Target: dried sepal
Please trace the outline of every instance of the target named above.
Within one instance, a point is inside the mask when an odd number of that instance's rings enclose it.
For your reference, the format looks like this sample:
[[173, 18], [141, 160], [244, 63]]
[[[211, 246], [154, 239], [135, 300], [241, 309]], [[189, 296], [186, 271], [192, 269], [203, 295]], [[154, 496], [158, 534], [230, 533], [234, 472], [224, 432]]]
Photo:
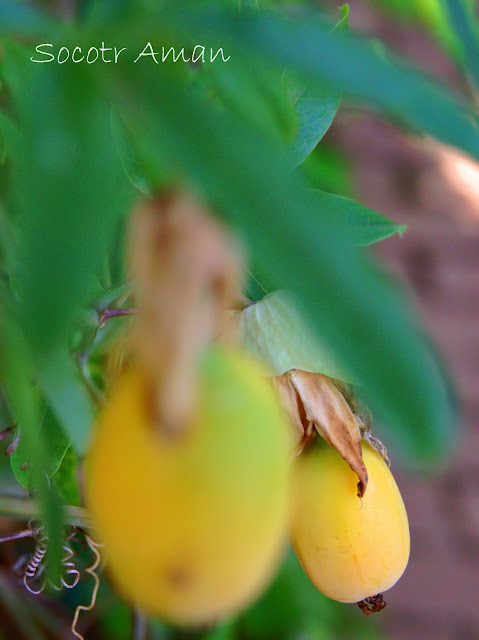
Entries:
[[[366, 489], [368, 480], [367, 471], [362, 459], [361, 440], [360, 429], [352, 412], [342, 394], [330, 378], [321, 374], [292, 369], [276, 379], [275, 383], [284, 405], [288, 412], [298, 448], [310, 437], [313, 426], [317, 431], [329, 444], [333, 446], [358, 476], [358, 495], [362, 497]], [[299, 435], [300, 427], [302, 431], [301, 439]]]
[[273, 384], [288, 415], [291, 428], [293, 449], [296, 454], [300, 453], [303, 447], [305, 441], [308, 435], [300, 412], [300, 400], [298, 397], [296, 389], [291, 378], [287, 373], [281, 376], [276, 376], [272, 378]]
[[178, 432], [188, 423], [194, 402], [195, 376], [197, 358], [203, 347], [221, 332], [225, 309], [231, 307], [241, 287], [242, 262], [237, 242], [224, 227], [189, 194], [174, 192], [139, 206], [132, 217], [130, 247], [132, 271], [137, 302], [141, 312], [138, 317], [134, 336], [137, 356], [152, 382], [152, 408], [158, 423], [169, 432]]

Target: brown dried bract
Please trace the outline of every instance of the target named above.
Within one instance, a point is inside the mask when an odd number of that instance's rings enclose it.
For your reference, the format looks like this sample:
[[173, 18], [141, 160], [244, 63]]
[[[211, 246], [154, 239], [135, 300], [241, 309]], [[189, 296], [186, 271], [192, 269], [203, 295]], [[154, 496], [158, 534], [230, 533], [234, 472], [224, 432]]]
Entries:
[[142, 313], [138, 317], [135, 339], [137, 355], [152, 382], [155, 416], [159, 424], [169, 432], [179, 432], [188, 422], [194, 400], [196, 362], [201, 349], [221, 332], [224, 310], [231, 307], [241, 287], [241, 263], [239, 247], [227, 230], [190, 195], [175, 192], [139, 206], [132, 218], [130, 247], [132, 270], [137, 301]]
[[292, 370], [275, 379], [275, 384], [284, 405], [288, 412], [295, 437], [295, 443], [299, 453], [307, 440], [313, 436], [314, 428], [329, 444], [333, 446], [349, 465], [359, 478], [358, 487], [358, 496], [362, 497], [366, 489], [368, 480], [367, 470], [362, 460], [361, 441], [361, 433], [355, 418], [346, 401], [331, 379], [321, 374], [308, 372], [300, 370]]
[[357, 603], [359, 607], [365, 615], [369, 615], [372, 613], [377, 613], [383, 610], [386, 606], [386, 602], [382, 593], [377, 595], [369, 597]]

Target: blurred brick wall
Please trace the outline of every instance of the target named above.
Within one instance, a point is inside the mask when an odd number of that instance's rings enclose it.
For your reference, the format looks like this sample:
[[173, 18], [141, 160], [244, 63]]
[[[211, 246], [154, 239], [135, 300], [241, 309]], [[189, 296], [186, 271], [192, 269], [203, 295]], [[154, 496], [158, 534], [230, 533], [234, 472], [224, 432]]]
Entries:
[[[408, 509], [412, 538], [411, 560], [404, 577], [388, 595], [388, 604], [381, 620], [393, 640], [479, 640], [479, 227], [479, 167], [453, 151], [428, 141], [418, 141], [373, 116], [350, 114], [346, 110], [334, 126], [330, 137], [352, 157], [359, 200], [409, 227], [405, 237], [385, 240], [377, 249], [381, 259], [408, 287], [425, 326], [439, 348], [453, 378], [462, 408], [462, 428], [456, 450], [439, 475], [426, 476], [396, 473]], [[453, 66], [422, 32], [392, 22], [358, 2], [352, 2], [352, 24], [369, 35], [379, 37], [416, 63], [457, 88], [462, 84]]]

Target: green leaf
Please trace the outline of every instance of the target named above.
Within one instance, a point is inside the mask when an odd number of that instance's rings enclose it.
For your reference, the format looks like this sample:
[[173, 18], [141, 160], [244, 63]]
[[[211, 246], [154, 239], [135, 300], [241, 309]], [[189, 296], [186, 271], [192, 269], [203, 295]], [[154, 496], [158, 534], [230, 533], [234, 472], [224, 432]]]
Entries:
[[0, 128], [0, 165], [4, 163], [6, 159], [7, 155], [7, 145], [4, 134]]
[[65, 503], [69, 505], [81, 506], [81, 497], [77, 479], [78, 465], [78, 457], [74, 450], [70, 445], [66, 450], [59, 468], [53, 477], [52, 481], [59, 493]]
[[[277, 576], [267, 591], [239, 619], [239, 625], [246, 637], [252, 640], [267, 640], [272, 637], [281, 640], [293, 638], [312, 638], [309, 634], [311, 627], [321, 623], [323, 634], [318, 636], [328, 638], [337, 637], [332, 631], [332, 602], [323, 596], [309, 580], [299, 564], [293, 551], [289, 548], [289, 552], [284, 561]], [[343, 618], [345, 613], [343, 608]]]
[[268, 282], [266, 278], [253, 267], [252, 271], [248, 271], [248, 279], [244, 294], [250, 301], [256, 302], [260, 300], [269, 293], [273, 293], [275, 288], [273, 282]]
[[340, 19], [333, 29], [337, 30], [348, 31], [349, 27], [348, 23], [350, 14], [350, 7], [347, 3], [339, 7], [340, 15], [341, 15]]
[[41, 34], [48, 34], [53, 35], [58, 29], [58, 24], [44, 13], [35, 7], [30, 3], [13, 0], [2, 0], [0, 3], [0, 35], [15, 35], [23, 37]]
[[253, 9], [258, 10], [260, 9], [260, 5], [259, 0], [238, 0], [240, 5], [240, 8], [245, 9]]
[[440, 0], [445, 7], [447, 13], [451, 24], [456, 34], [463, 52], [464, 62], [465, 67], [474, 82], [477, 90], [479, 88], [479, 33], [475, 11], [475, 7], [470, 5], [471, 3], [464, 0]]
[[298, 118], [298, 129], [296, 138], [290, 146], [291, 163], [293, 167], [300, 165], [314, 149], [330, 127], [338, 110], [341, 101], [342, 93], [323, 86], [320, 90], [315, 86], [307, 86], [300, 92], [295, 101], [295, 106]]
[[[41, 424], [39, 437], [41, 438], [45, 452], [45, 456], [43, 460], [43, 472], [50, 478], [58, 471], [70, 443], [51, 408], [47, 408]], [[10, 457], [11, 466], [17, 480], [25, 489], [30, 490], [35, 487], [35, 481], [28, 449], [24, 439], [21, 437], [19, 446]]]
[[[60, 573], [62, 546], [64, 535], [63, 527], [64, 519], [63, 505], [55, 489], [49, 484], [46, 471], [47, 451], [43, 439], [39, 437], [41, 420], [40, 396], [35, 390], [32, 383], [34, 373], [31, 356], [26, 342], [18, 325], [10, 314], [2, 313], [0, 338], [2, 354], [0, 374], [10, 403], [15, 421], [19, 425], [24, 452], [30, 462], [31, 484], [38, 490], [37, 497], [40, 507], [41, 517], [45, 525], [49, 540], [47, 555], [47, 565], [48, 575], [54, 583], [58, 584]], [[3, 303], [7, 299], [3, 290]]]
[[239, 330], [239, 338], [242, 344], [249, 353], [266, 364], [271, 375], [280, 375], [292, 369], [299, 369], [323, 374], [333, 378], [352, 381], [344, 370], [335, 360], [327, 346], [320, 342], [302, 318], [290, 295], [284, 291], [276, 291], [238, 313], [235, 317]]
[[117, 209], [115, 191], [119, 186], [120, 167], [110, 136], [109, 110], [98, 96], [98, 89], [79, 67], [64, 68], [51, 65], [41, 65], [24, 82], [22, 94], [17, 96], [17, 107], [22, 116], [22, 143], [16, 159], [20, 170], [17, 184], [24, 215], [20, 220], [23, 254], [23, 292], [25, 324], [28, 328], [27, 334], [32, 343], [45, 351], [63, 342], [68, 335], [72, 320], [92, 290], [97, 273], [114, 234], [116, 221], [124, 214]]
[[276, 140], [289, 142], [293, 137], [296, 127], [296, 118], [294, 106], [285, 85], [281, 78], [283, 72], [263, 63], [260, 59], [245, 56], [230, 59], [227, 64], [219, 62], [209, 65], [203, 73], [211, 85], [211, 89], [218, 100], [227, 108], [234, 113], [241, 114], [242, 118], [246, 119], [264, 135], [270, 136]]
[[152, 197], [152, 189], [147, 177], [145, 168], [139, 158], [132, 139], [131, 134], [118, 111], [112, 108], [111, 113], [111, 122], [112, 134], [125, 171], [130, 181], [135, 188], [146, 196]]
[[[323, 137], [330, 127], [339, 108], [342, 97], [342, 92], [326, 86], [316, 86], [309, 83], [298, 88], [292, 88], [295, 107], [298, 118], [298, 128], [296, 138], [290, 146], [291, 163], [293, 167], [300, 165], [314, 149]], [[349, 13], [349, 7], [345, 4], [341, 9], [341, 18], [335, 29], [346, 29]], [[297, 80], [290, 79], [290, 83], [297, 84]]]
[[[106, 640], [131, 640], [132, 636], [136, 631], [133, 632], [134, 620], [134, 615], [130, 606], [125, 602], [109, 594], [104, 598], [109, 600], [109, 606], [105, 608], [96, 625], [100, 636]], [[154, 640], [150, 633], [147, 633], [148, 640]], [[160, 635], [159, 640], [166, 640], [166, 636]]]
[[125, 301], [131, 295], [133, 287], [130, 282], [124, 282], [124, 283], [112, 286], [97, 296], [93, 303], [93, 308], [97, 311], [102, 311], [109, 307], [117, 307], [122, 305]]
[[[453, 420], [445, 386], [425, 344], [390, 281], [353, 249], [352, 234], [338, 222], [332, 225], [332, 215], [319, 216], [315, 201], [296, 172], [292, 172], [275, 146], [266, 142], [240, 120], [223, 113], [213, 113], [198, 99], [186, 93], [182, 84], [162, 73], [154, 83], [148, 82], [139, 68], [132, 71], [127, 65], [123, 70], [134, 87], [132, 92], [141, 102], [142, 121], [136, 120], [134, 134], [151, 140], [201, 193], [244, 236], [255, 267], [278, 288], [286, 288], [293, 292], [306, 319], [346, 370], [365, 387], [365, 398], [391, 428], [391, 439], [402, 443], [418, 456], [432, 456], [442, 450], [452, 433]], [[162, 118], [155, 117], [161, 107]]]
[[[338, 224], [347, 228], [354, 246], [366, 246], [384, 239], [397, 233], [401, 236], [406, 230], [408, 225], [397, 225], [385, 216], [350, 199], [318, 190], [313, 190], [313, 196], [317, 205], [318, 215], [329, 220], [332, 225]], [[262, 299], [266, 295], [274, 292], [275, 288], [274, 284], [253, 266], [249, 273], [248, 281], [245, 291], [246, 297], [255, 302]]]
[[384, 239], [396, 234], [402, 235], [407, 230], [407, 225], [398, 225], [382, 214], [362, 205], [351, 199], [314, 189], [314, 197], [318, 205], [318, 212], [320, 216], [329, 216], [331, 223], [338, 222], [349, 229], [355, 246], [366, 246]]
[[345, 152], [334, 145], [323, 141], [306, 160], [302, 167], [303, 174], [310, 182], [312, 187], [331, 193], [337, 194], [346, 197], [350, 197], [354, 189], [354, 173], [350, 165], [350, 161]]
[[356, 37], [337, 31], [330, 33], [328, 25], [298, 20], [286, 20], [274, 14], [238, 14], [202, 11], [190, 5], [187, 13], [184, 4], [177, 14], [173, 5], [164, 17], [178, 32], [207, 39], [211, 33], [222, 33], [224, 46], [229, 48], [231, 55], [241, 56], [247, 53], [267, 58], [278, 65], [286, 65], [300, 73], [310, 81], [322, 86], [326, 83], [334, 90], [343, 91], [375, 107], [418, 132], [425, 132], [448, 144], [456, 146], [475, 158], [479, 158], [479, 130], [475, 124], [471, 107], [463, 104], [460, 99], [429, 78], [391, 56], [385, 56]]
[[[404, 2], [404, 0], [368, 0], [390, 12], [394, 13], [395, 17], [424, 25], [437, 41], [459, 60], [463, 57], [459, 44], [455, 35], [443, 0], [416, 0], [413, 2]], [[477, 5], [477, 0], [466, 0], [467, 6], [470, 11], [473, 11]]]
[[63, 428], [68, 435], [75, 449], [80, 455], [86, 452], [90, 431], [93, 420], [93, 405], [73, 361], [65, 351], [57, 350], [50, 353], [48, 358], [42, 359], [38, 374], [39, 380], [43, 391], [48, 398], [55, 413]]
[[235, 640], [236, 636], [235, 627], [234, 622], [221, 622], [217, 627], [212, 630], [208, 631], [202, 636], [204, 640]]
[[266, 592], [244, 613], [238, 619], [237, 626], [240, 631], [239, 637], [251, 640], [321, 640], [344, 639], [365, 640], [385, 640], [384, 635], [372, 625], [371, 619], [364, 616], [359, 616], [356, 607], [347, 607], [322, 595], [308, 578], [290, 547], [278, 574]]
[[15, 187], [22, 215], [18, 218], [20, 257], [19, 289], [22, 300], [21, 311], [22, 326], [31, 349], [43, 388], [78, 452], [84, 453], [91, 421], [90, 402], [84, 387], [78, 383], [71, 360], [67, 357], [68, 345], [74, 322], [94, 289], [97, 274], [109, 251], [119, 222], [124, 216], [130, 200], [119, 196], [127, 182], [111, 137], [109, 105], [103, 100], [101, 87], [95, 84], [94, 77], [78, 65], [24, 65], [25, 52], [17, 47], [13, 53], [7, 48], [4, 61], [9, 77], [16, 74], [18, 83], [13, 87], [15, 104], [22, 130], [22, 136], [15, 150]]
[[12, 145], [17, 138], [19, 134], [18, 130], [15, 124], [7, 113], [0, 109], [0, 164], [4, 163]]

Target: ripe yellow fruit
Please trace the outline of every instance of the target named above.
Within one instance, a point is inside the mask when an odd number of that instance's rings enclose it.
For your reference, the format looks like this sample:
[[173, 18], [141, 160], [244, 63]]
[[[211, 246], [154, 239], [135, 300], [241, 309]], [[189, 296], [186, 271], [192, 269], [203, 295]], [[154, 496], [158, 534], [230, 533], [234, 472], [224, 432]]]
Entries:
[[291, 541], [304, 570], [315, 586], [325, 595], [332, 599], [347, 603], [357, 602], [382, 592], [393, 586], [404, 572], [409, 558], [410, 542], [407, 514], [397, 485], [389, 469], [379, 454], [363, 442], [363, 458], [370, 479], [363, 499], [357, 497], [357, 477], [333, 447], [323, 444], [314, 443], [311, 447], [303, 452], [299, 457], [295, 471], [293, 516], [292, 520]]
[[279, 403], [261, 368], [238, 351], [212, 346], [204, 355], [199, 368], [198, 401], [193, 421], [183, 433], [175, 437], [159, 434], [148, 417], [144, 378], [134, 369], [122, 374], [100, 418], [86, 465], [86, 499], [105, 550], [111, 577], [125, 597], [147, 613], [181, 625], [199, 625], [217, 620], [247, 605], [266, 584], [279, 561], [287, 533], [290, 479], [290, 442], [287, 422]]

